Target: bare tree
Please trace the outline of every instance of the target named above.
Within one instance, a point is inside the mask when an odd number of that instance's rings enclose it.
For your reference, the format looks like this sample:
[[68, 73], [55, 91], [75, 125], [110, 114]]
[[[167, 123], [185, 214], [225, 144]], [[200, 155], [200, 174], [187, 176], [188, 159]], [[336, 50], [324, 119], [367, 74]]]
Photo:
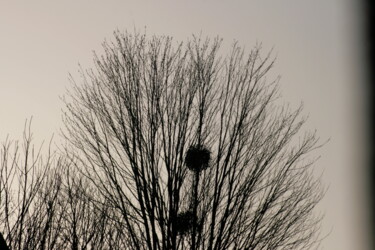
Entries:
[[[8, 139], [1, 145], [0, 154], [1, 155], [0, 166], [0, 228], [4, 241], [2, 241], [2, 249], [7, 246], [10, 249], [35, 249], [43, 240], [42, 234], [48, 232], [44, 229], [49, 226], [50, 211], [44, 206], [47, 202], [41, 202], [40, 192], [43, 186], [53, 162], [53, 158], [50, 151], [44, 159], [41, 154], [41, 148], [35, 148], [32, 142], [32, 135], [30, 127], [31, 123], [26, 122], [22, 143]], [[53, 192], [49, 194], [51, 200], [49, 201], [53, 202], [55, 194]], [[51, 187], [47, 190], [52, 191]]]
[[37, 148], [32, 144], [31, 121], [26, 123], [22, 142], [7, 139], [1, 146], [0, 153], [1, 157], [0, 162], [0, 249], [89, 249], [104, 249], [107, 244], [104, 236], [107, 232], [105, 226], [111, 225], [105, 221], [107, 217], [103, 205], [98, 210], [91, 201], [89, 193], [90, 187], [85, 179], [81, 179], [78, 173], [74, 172], [73, 162], [52, 151], [50, 145], [46, 154], [42, 155], [42, 147]]
[[314, 214], [313, 209], [321, 199], [324, 191], [312, 171], [315, 159], [309, 159], [309, 153], [319, 146], [315, 133], [301, 133], [300, 129], [306, 120], [300, 115], [303, 107], [293, 110], [286, 106], [279, 106], [274, 102], [278, 97], [277, 80], [269, 82], [265, 77], [275, 63], [269, 53], [263, 58], [258, 45], [248, 54], [235, 43], [228, 56], [220, 56], [220, 39], [202, 40], [196, 37], [186, 43], [175, 44], [170, 37], [154, 37], [149, 39], [144, 35], [115, 32], [115, 42], [104, 44], [105, 55], [94, 57], [95, 69], [81, 71], [83, 84], [73, 83], [73, 88], [65, 98], [64, 133], [69, 142], [67, 149], [83, 179], [89, 183], [91, 189], [89, 197], [91, 204], [108, 216], [105, 220], [104, 248], [139, 249], [303, 249], [315, 247], [318, 242], [319, 217]]

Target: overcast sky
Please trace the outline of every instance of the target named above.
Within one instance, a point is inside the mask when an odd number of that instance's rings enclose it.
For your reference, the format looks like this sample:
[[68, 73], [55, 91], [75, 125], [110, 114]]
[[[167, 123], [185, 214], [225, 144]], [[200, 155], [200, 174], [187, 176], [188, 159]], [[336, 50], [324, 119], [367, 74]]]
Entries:
[[33, 116], [33, 129], [36, 140], [48, 139], [60, 129], [63, 104], [59, 98], [69, 86], [68, 75], [78, 76], [78, 62], [85, 68], [91, 66], [93, 51], [101, 52], [101, 44], [105, 39], [111, 40], [115, 29], [132, 31], [136, 29], [151, 35], [172, 35], [177, 41], [185, 40], [195, 34], [212, 37], [218, 35], [224, 39], [224, 48], [235, 40], [250, 50], [256, 43], [262, 42], [265, 54], [272, 47], [277, 60], [272, 74], [281, 76], [280, 87], [283, 101], [296, 105], [304, 102], [304, 113], [310, 117], [305, 129], [316, 129], [323, 141], [330, 138], [330, 142], [319, 152], [321, 158], [316, 165], [318, 172], [323, 171], [323, 183], [330, 187], [319, 208], [325, 215], [322, 228], [322, 234], [330, 233], [322, 243], [322, 249], [354, 250], [370, 249], [366, 241], [370, 238], [368, 227], [367, 193], [364, 180], [366, 160], [364, 152], [365, 125], [364, 120], [366, 113], [364, 100], [365, 92], [361, 30], [362, 24], [360, 8], [346, 0], [319, 0], [309, 1], [291, 0], [275, 1], [162, 1], [145, 2], [119, 0], [95, 1], [64, 0], [60, 1], [0, 1], [0, 141], [4, 140], [8, 134], [12, 139], [20, 136], [26, 119]]

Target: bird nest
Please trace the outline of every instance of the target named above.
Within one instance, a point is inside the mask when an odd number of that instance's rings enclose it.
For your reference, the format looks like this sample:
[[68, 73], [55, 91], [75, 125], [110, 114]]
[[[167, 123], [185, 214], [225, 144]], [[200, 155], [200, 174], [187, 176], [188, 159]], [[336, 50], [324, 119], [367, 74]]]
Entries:
[[206, 148], [202, 146], [191, 146], [188, 150], [186, 154], [185, 161], [186, 166], [192, 171], [194, 171], [198, 172], [205, 169], [209, 167], [210, 156], [211, 152]]
[[186, 211], [178, 214], [175, 220], [175, 224], [174, 226], [178, 234], [183, 235], [190, 231], [192, 229], [194, 221], [194, 215], [192, 211]]

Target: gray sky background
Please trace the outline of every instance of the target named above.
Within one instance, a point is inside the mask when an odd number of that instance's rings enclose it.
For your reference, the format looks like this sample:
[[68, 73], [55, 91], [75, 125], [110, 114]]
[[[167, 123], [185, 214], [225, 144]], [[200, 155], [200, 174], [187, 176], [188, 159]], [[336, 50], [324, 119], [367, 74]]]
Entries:
[[332, 232], [322, 243], [322, 249], [354, 250], [369, 249], [369, 216], [365, 178], [366, 157], [365, 153], [366, 125], [364, 62], [362, 32], [363, 25], [359, 6], [348, 0], [322, 0], [306, 1], [294, 0], [272, 1], [165, 1], [142, 2], [118, 0], [104, 1], [73, 0], [55, 1], [0, 1], [0, 142], [8, 135], [12, 138], [20, 138], [25, 120], [33, 116], [34, 137], [39, 141], [50, 138], [61, 126], [61, 109], [63, 105], [59, 98], [69, 86], [68, 76], [69, 72], [78, 79], [78, 62], [85, 68], [92, 65], [93, 50], [101, 52], [101, 43], [106, 39], [111, 40], [114, 29], [133, 31], [135, 28], [150, 35], [170, 35], [179, 41], [189, 39], [193, 33], [213, 37], [218, 35], [224, 39], [224, 50], [236, 39], [249, 50], [258, 42], [262, 42], [265, 54], [272, 47], [278, 60], [271, 76], [281, 75], [280, 87], [283, 101], [296, 105], [303, 101], [305, 114], [310, 116], [305, 129], [316, 129], [322, 140], [332, 139], [319, 153], [321, 158], [316, 165], [318, 172], [323, 170], [323, 182], [330, 187], [319, 208], [325, 215], [321, 233]]

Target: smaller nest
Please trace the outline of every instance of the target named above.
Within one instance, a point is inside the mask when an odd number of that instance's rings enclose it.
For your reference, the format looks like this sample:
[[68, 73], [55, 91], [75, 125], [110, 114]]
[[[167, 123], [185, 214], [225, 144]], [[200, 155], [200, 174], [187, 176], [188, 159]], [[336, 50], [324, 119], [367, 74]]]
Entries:
[[206, 148], [202, 146], [190, 146], [186, 154], [185, 161], [186, 166], [192, 171], [200, 172], [200, 171], [205, 169], [209, 167], [210, 156], [211, 152]]
[[194, 215], [192, 211], [186, 211], [178, 214], [174, 222], [174, 226], [178, 234], [183, 235], [190, 231], [192, 229], [194, 221]]

